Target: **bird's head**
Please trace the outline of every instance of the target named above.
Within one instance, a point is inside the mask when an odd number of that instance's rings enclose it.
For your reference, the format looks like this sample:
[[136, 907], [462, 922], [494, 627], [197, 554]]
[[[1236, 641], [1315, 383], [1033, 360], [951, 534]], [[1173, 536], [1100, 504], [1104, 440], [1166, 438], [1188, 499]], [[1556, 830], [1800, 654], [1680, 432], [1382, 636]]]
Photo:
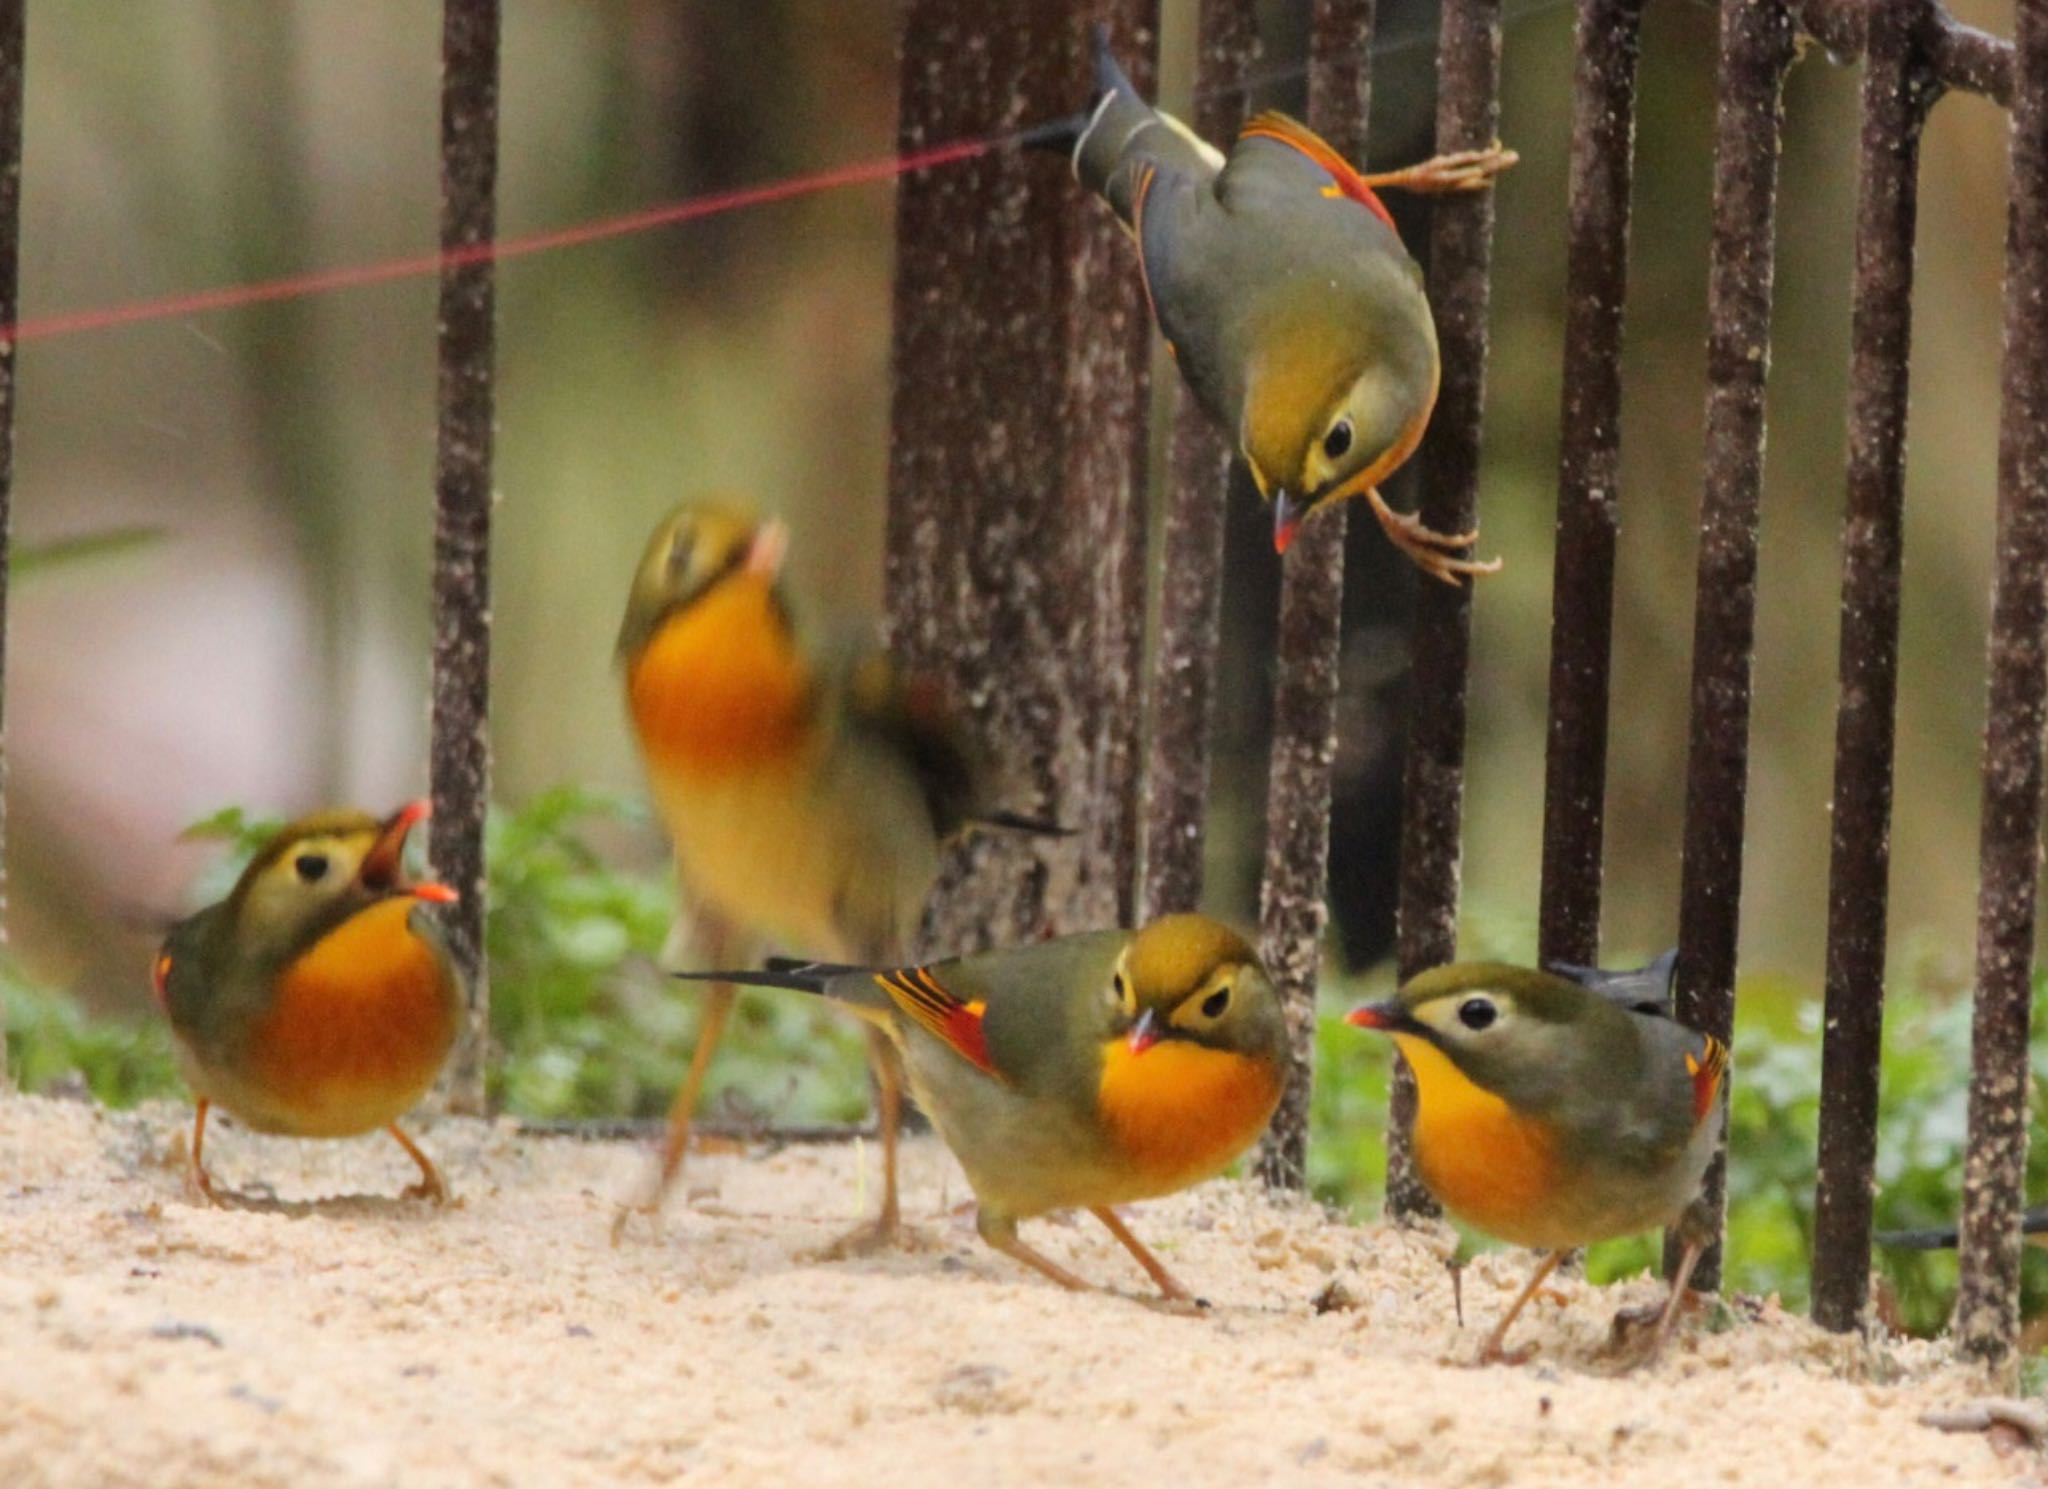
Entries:
[[1273, 507], [1275, 550], [1284, 554], [1308, 514], [1378, 486], [1405, 462], [1419, 444], [1437, 395], [1439, 364], [1433, 323], [1418, 286], [1407, 284], [1407, 293], [1388, 291], [1399, 304], [1379, 304], [1386, 295], [1330, 292], [1328, 311], [1288, 317], [1277, 324], [1249, 368], [1240, 434], [1240, 450], [1263, 498]]
[[1430, 1084], [1454, 1070], [1467, 1081], [1521, 1109], [1540, 1108], [1583, 1071], [1590, 1056], [1613, 1052], [1629, 1035], [1626, 1011], [1572, 981], [1543, 972], [1504, 964], [1475, 962], [1436, 967], [1409, 980], [1394, 998], [1357, 1008], [1346, 1017], [1348, 1023], [1391, 1035], [1416, 1070], [1421, 1100], [1430, 1101]]
[[1198, 914], [1175, 914], [1155, 920], [1133, 936], [1117, 961], [1110, 990], [1117, 1004], [1119, 1028], [1132, 1055], [1139, 1056], [1164, 1041], [1182, 1040], [1217, 1049], [1278, 1061], [1287, 1049], [1287, 1026], [1279, 1000], [1254, 950], [1239, 934], [1220, 923]]
[[412, 880], [402, 862], [411, 828], [430, 815], [429, 802], [415, 799], [382, 820], [358, 811], [331, 811], [308, 816], [286, 826], [251, 860], [228, 898], [229, 924], [242, 949], [257, 954], [283, 954], [299, 950], [340, 922], [382, 900], [405, 898], [435, 903], [454, 902], [457, 892], [440, 882]]
[[618, 638], [617, 651], [622, 659], [634, 656], [666, 621], [730, 582], [754, 584], [775, 592], [787, 546], [788, 530], [779, 520], [759, 520], [720, 502], [693, 502], [677, 508], [652, 533], [637, 569]]

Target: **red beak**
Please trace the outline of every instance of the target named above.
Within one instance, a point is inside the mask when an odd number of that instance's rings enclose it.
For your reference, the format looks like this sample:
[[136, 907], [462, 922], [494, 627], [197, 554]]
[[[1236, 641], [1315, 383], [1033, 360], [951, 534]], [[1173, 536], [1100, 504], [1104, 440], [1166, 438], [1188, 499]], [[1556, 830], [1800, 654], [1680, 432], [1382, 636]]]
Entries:
[[1127, 1047], [1133, 1057], [1141, 1055], [1159, 1042], [1162, 1036], [1155, 1011], [1147, 1007], [1127, 1035]]
[[1275, 521], [1274, 540], [1276, 553], [1284, 556], [1293, 541], [1306, 515], [1306, 510], [1298, 500], [1285, 491], [1281, 491], [1274, 498]]
[[1400, 1026], [1400, 1011], [1398, 1007], [1385, 1004], [1362, 1005], [1346, 1015], [1345, 1022], [1356, 1027], [1384, 1031], [1390, 1030]]
[[458, 899], [457, 891], [435, 881], [411, 882], [404, 877], [402, 861], [407, 838], [413, 826], [431, 816], [431, 803], [425, 799], [416, 799], [401, 807], [386, 823], [359, 868], [358, 879], [368, 888], [406, 895], [436, 903], [452, 903]]
[[773, 581], [779, 574], [788, 548], [789, 530], [783, 521], [771, 519], [762, 523], [757, 529], [748, 549], [744, 565], [746, 572]]

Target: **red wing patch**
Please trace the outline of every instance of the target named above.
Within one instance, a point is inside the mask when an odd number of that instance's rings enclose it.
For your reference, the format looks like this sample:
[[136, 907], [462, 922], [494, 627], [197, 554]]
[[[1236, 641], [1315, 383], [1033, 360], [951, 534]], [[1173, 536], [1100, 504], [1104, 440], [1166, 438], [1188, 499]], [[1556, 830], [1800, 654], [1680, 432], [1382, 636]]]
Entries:
[[1365, 182], [1357, 170], [1320, 136], [1299, 121], [1276, 111], [1265, 111], [1249, 119], [1237, 139], [1269, 138], [1290, 146], [1306, 156], [1331, 175], [1340, 193], [1366, 207], [1391, 230], [1395, 226], [1391, 216], [1378, 196]]
[[1695, 1116], [1696, 1122], [1704, 1120], [1713, 1107], [1728, 1063], [1729, 1053], [1728, 1047], [1712, 1035], [1702, 1034], [1703, 1049], [1699, 1055], [1688, 1052], [1685, 1057], [1688, 1073], [1692, 1079]]
[[160, 952], [154, 963], [152, 971], [152, 982], [155, 998], [161, 1008], [168, 1008], [168, 981], [173, 965], [172, 955], [166, 951]]
[[991, 1062], [983, 1021], [986, 1010], [984, 1003], [963, 1001], [942, 986], [927, 968], [908, 968], [875, 973], [875, 980], [906, 1015], [984, 1072], [1001, 1080], [1001, 1074]]

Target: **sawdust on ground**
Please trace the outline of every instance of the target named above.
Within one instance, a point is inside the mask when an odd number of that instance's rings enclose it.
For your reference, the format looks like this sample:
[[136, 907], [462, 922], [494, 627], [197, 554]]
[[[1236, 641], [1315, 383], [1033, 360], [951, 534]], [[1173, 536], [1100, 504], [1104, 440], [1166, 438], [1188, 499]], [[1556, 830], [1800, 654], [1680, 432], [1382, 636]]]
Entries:
[[185, 1113], [171, 1106], [111, 1115], [83, 1103], [0, 1099], [0, 1485], [31, 1489], [209, 1486], [746, 1485], [1280, 1484], [1857, 1486], [2028, 1482], [2042, 1470], [2036, 1454], [1918, 1425], [1920, 1414], [1982, 1397], [1987, 1386], [1924, 1343], [1868, 1345], [1825, 1335], [1767, 1302], [1726, 1309], [1716, 1331], [1694, 1323], [1653, 1369], [1618, 1375], [1601, 1354], [1615, 1308], [1657, 1298], [1650, 1281], [1602, 1290], [1569, 1280], [1518, 1331], [1539, 1350], [1524, 1367], [1472, 1368], [1477, 1338], [1523, 1276], [1522, 1256], [1485, 1257], [1465, 1274], [1466, 1329], [1454, 1320], [1440, 1236], [1334, 1223], [1314, 1207], [1277, 1205], [1246, 1184], [1222, 1183], [1131, 1211], [1132, 1224], [1213, 1307], [1199, 1318], [1145, 1306], [1143, 1279], [1095, 1222], [1028, 1224], [1029, 1239], [1117, 1295], [1068, 1295], [978, 1244], [962, 1208], [968, 1191], [948, 1155], [928, 1139], [909, 1147], [907, 1205], [923, 1246], [870, 1259], [822, 1264], [809, 1257], [871, 1202], [874, 1155], [843, 1146], [697, 1156], [664, 1228], [606, 1244], [613, 1204], [642, 1178], [648, 1154], [634, 1146], [524, 1137], [509, 1125], [446, 1120], [423, 1127], [460, 1200], [442, 1211], [397, 1199], [411, 1166], [388, 1140], [303, 1144], [256, 1137], [225, 1122], [208, 1136], [216, 1177], [238, 1187], [267, 1183], [285, 1203], [272, 1211], [201, 1209], [182, 1190]]

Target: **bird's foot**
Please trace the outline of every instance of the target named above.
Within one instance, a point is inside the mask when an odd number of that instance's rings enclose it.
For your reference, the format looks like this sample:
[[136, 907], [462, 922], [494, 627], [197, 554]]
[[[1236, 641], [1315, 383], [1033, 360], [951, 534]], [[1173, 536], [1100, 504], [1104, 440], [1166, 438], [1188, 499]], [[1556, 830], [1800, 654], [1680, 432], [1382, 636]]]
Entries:
[[429, 1202], [437, 1206], [444, 1206], [450, 1203], [451, 1196], [446, 1184], [437, 1170], [423, 1175], [421, 1179], [405, 1188], [400, 1195], [403, 1200]]
[[830, 1262], [862, 1258], [893, 1250], [919, 1250], [919, 1238], [916, 1232], [902, 1224], [898, 1215], [891, 1211], [852, 1229], [811, 1254], [813, 1260]]
[[1470, 547], [1479, 537], [1477, 529], [1462, 533], [1441, 533], [1425, 525], [1417, 515], [1395, 511], [1374, 488], [1366, 493], [1374, 514], [1393, 545], [1425, 572], [1447, 584], [1457, 588], [1465, 575], [1488, 575], [1499, 572], [1504, 562], [1499, 558], [1482, 561], [1452, 556], [1450, 550]]
[[1537, 1353], [1537, 1347], [1530, 1343], [1511, 1349], [1505, 1347], [1503, 1337], [1498, 1331], [1482, 1345], [1474, 1363], [1482, 1367], [1496, 1364], [1517, 1367], [1527, 1363]]
[[227, 1207], [227, 1202], [216, 1189], [206, 1169], [195, 1163], [186, 1168], [186, 1186], [188, 1198], [195, 1202], [218, 1208]]
[[662, 1215], [665, 1190], [656, 1190], [631, 1200], [623, 1201], [615, 1208], [609, 1231], [609, 1243], [615, 1248], [621, 1244], [627, 1230], [637, 1218], [645, 1220], [653, 1237], [658, 1239], [662, 1229]]
[[1367, 185], [1374, 188], [1394, 188], [1422, 194], [1436, 194], [1480, 190], [1490, 186], [1494, 178], [1518, 162], [1518, 153], [1497, 143], [1485, 148], [1446, 153], [1405, 168], [1366, 177]]

